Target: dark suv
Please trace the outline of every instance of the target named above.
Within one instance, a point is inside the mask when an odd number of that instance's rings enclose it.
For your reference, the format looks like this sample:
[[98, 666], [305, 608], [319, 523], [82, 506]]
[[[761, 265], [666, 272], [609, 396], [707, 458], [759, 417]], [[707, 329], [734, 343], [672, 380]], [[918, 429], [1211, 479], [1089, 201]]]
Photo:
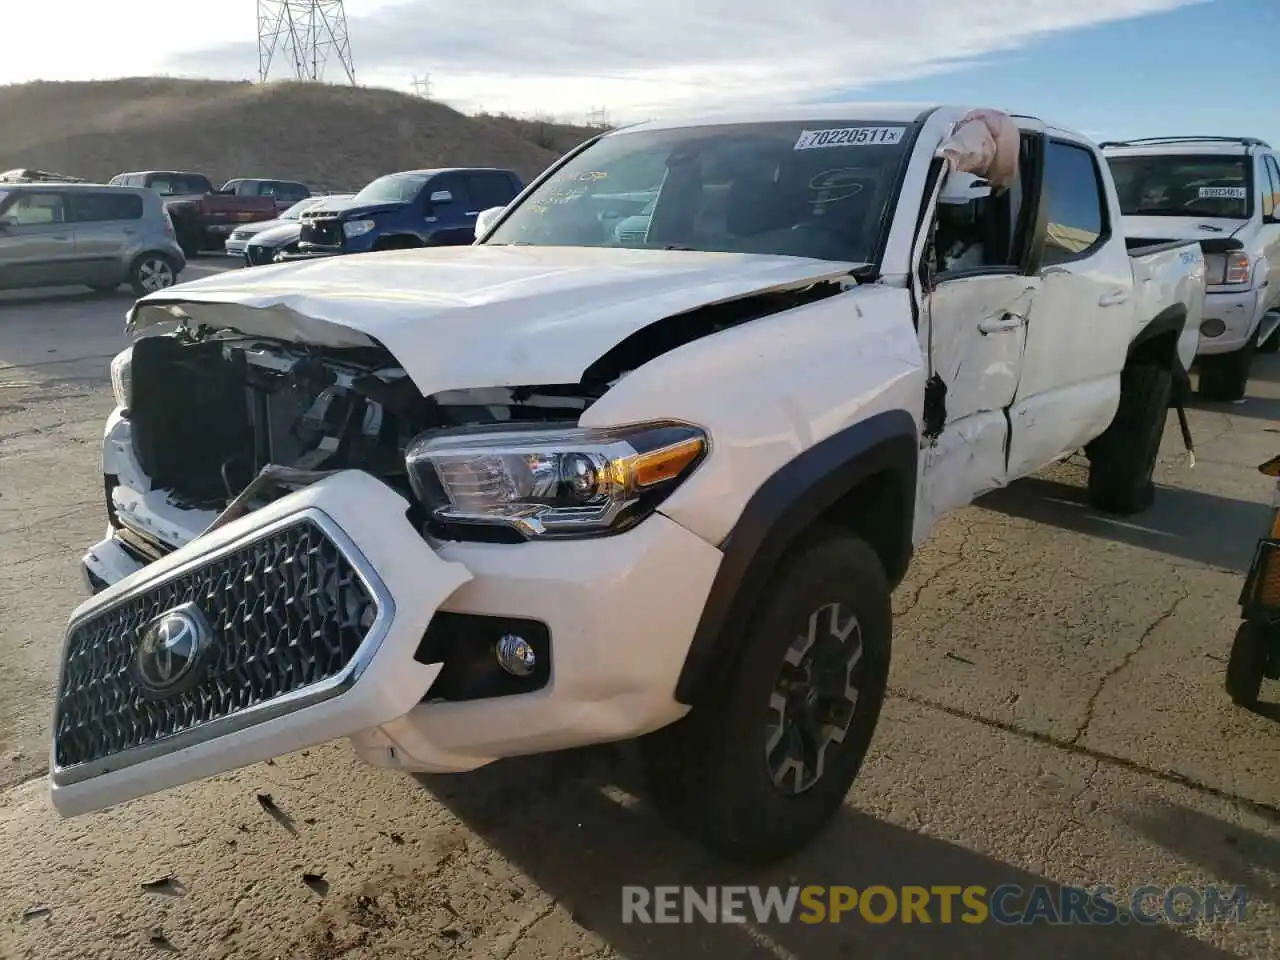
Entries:
[[411, 247], [470, 244], [474, 241], [476, 218], [480, 210], [508, 204], [524, 187], [519, 177], [512, 171], [493, 168], [451, 168], [400, 172], [377, 178], [349, 199], [329, 202], [302, 215], [298, 252], [281, 257], [288, 260]]

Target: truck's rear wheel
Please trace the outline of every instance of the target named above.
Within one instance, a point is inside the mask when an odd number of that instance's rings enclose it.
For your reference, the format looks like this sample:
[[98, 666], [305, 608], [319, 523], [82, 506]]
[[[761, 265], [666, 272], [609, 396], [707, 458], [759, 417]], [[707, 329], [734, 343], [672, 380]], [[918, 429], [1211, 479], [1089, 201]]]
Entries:
[[1245, 396], [1251, 367], [1257, 347], [1254, 340], [1250, 339], [1242, 348], [1231, 353], [1200, 358], [1199, 394], [1206, 400], [1222, 402], [1231, 402], [1239, 400]]
[[789, 855], [820, 833], [839, 810], [861, 766], [879, 718], [887, 684], [891, 645], [890, 587], [876, 552], [859, 539], [837, 532], [806, 540], [780, 567], [763, 594], [737, 660], [722, 686], [681, 720], [640, 740], [640, 752], [652, 800], [667, 818], [731, 860], [765, 864]]
[[1154, 492], [1152, 478], [1167, 417], [1172, 387], [1172, 374], [1167, 368], [1141, 364], [1126, 367], [1121, 376], [1121, 396], [1116, 414], [1108, 429], [1087, 447], [1090, 464], [1087, 493], [1094, 508], [1125, 516], [1140, 512], [1150, 506]]

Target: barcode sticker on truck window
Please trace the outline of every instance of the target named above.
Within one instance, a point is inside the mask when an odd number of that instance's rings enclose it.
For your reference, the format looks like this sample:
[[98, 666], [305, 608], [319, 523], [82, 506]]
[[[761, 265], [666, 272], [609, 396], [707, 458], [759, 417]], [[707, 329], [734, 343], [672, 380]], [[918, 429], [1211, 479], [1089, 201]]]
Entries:
[[1201, 199], [1232, 199], [1243, 200], [1247, 198], [1247, 191], [1245, 187], [1200, 187], [1197, 195]]
[[901, 126], [891, 127], [861, 127], [819, 130], [803, 130], [794, 147], [796, 151], [810, 149], [862, 145], [892, 145], [901, 142], [905, 127]]

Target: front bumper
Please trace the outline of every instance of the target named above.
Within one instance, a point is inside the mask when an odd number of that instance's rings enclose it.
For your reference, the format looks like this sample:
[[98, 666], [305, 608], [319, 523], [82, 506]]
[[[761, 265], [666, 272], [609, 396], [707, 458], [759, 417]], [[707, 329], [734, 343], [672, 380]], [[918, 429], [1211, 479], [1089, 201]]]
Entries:
[[249, 238], [239, 238], [229, 237], [225, 243], [224, 248], [226, 255], [239, 258], [243, 257], [250, 240]]
[[[249, 541], [271, 525], [310, 510], [320, 512], [388, 598], [385, 636], [368, 652], [363, 674], [353, 685], [323, 702], [302, 705], [249, 726], [220, 732], [212, 723], [193, 727], [125, 767], [118, 757], [97, 768], [70, 773], [59, 768], [57, 734], [51, 764], [54, 805], [66, 815], [86, 812], [332, 739], [349, 737], [362, 759], [374, 765], [418, 772], [461, 772], [500, 758], [629, 738], [668, 724], [688, 709], [674, 700], [675, 684], [722, 555], [716, 549], [660, 513], [618, 537], [514, 545], [424, 541], [405, 516], [407, 504], [398, 494], [365, 473], [350, 470], [291, 495], [207, 535], [195, 537], [205, 520], [185, 533], [185, 547], [144, 566], [111, 534], [85, 556], [86, 577], [113, 584], [77, 610], [73, 623], [206, 558], [221, 548]], [[539, 623], [549, 639], [550, 680], [531, 692], [439, 699], [452, 654], [436, 663], [425, 644], [445, 618], [475, 626], [473, 660], [487, 624], [506, 617]], [[115, 503], [134, 503], [133, 523], [151, 513], [136, 493], [116, 490]], [[157, 518], [154, 530], [170, 522]]]
[[[1250, 289], [1237, 292], [1215, 292], [1211, 290], [1206, 294], [1197, 356], [1210, 356], [1235, 352], [1245, 346], [1251, 336], [1256, 335], [1257, 331], [1259, 296], [1256, 290]], [[1213, 321], [1220, 321], [1226, 328], [1216, 336], [1211, 336], [1205, 331], [1206, 323], [1212, 330]]]

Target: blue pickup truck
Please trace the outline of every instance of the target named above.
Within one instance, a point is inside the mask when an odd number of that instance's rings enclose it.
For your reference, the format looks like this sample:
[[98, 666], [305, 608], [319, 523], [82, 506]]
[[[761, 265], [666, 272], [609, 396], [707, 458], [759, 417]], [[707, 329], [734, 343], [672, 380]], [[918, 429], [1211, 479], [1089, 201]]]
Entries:
[[505, 206], [523, 189], [523, 183], [513, 171], [494, 168], [449, 168], [407, 171], [378, 177], [349, 199], [327, 202], [319, 208], [303, 212], [297, 252], [280, 255], [282, 261], [412, 247], [471, 244], [474, 240], [477, 213], [492, 207]]

